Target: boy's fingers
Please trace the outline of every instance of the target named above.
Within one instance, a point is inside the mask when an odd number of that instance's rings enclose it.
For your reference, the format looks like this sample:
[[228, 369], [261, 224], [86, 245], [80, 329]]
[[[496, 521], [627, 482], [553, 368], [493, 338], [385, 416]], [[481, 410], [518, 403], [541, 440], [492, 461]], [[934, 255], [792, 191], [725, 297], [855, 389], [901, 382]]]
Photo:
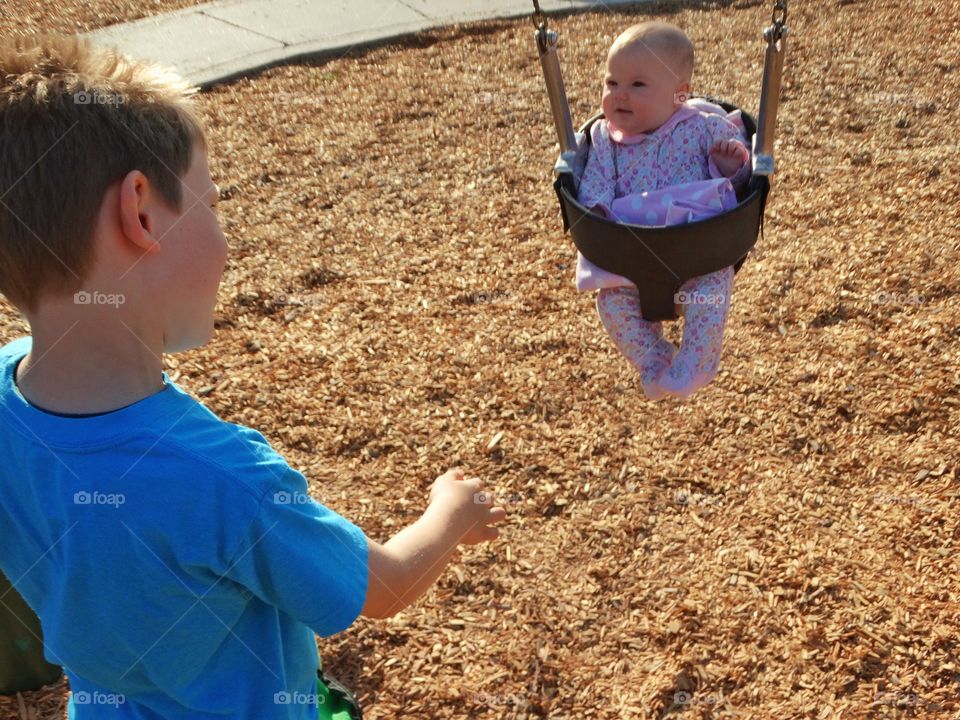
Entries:
[[483, 528], [482, 535], [485, 541], [495, 540], [499, 535], [499, 528], [492, 526], [487, 526]]
[[498, 523], [503, 522], [506, 518], [507, 514], [505, 509], [501, 507], [492, 508], [488, 516], [488, 523]]

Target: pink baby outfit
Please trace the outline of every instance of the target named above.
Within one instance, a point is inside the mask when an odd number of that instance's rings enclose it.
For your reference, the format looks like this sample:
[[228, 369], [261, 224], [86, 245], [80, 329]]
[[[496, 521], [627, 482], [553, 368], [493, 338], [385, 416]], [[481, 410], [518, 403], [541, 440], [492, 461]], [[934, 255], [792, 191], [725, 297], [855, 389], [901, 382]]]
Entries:
[[[750, 178], [750, 165], [747, 161], [731, 179], [724, 178], [709, 154], [715, 140], [745, 139], [739, 111], [728, 115], [721, 107], [696, 99], [681, 106], [665, 124], [651, 133], [627, 136], [603, 119], [592, 126], [590, 152], [581, 179], [578, 199], [582, 204], [619, 222], [663, 226], [703, 219], [737, 206], [736, 190]], [[579, 291], [600, 290], [597, 301], [599, 316], [612, 340], [639, 372], [646, 396], [659, 400], [668, 392], [685, 398], [711, 381], [718, 371], [733, 276], [732, 267], [686, 281], [680, 288], [677, 301], [683, 308], [684, 321], [683, 340], [679, 351], [663, 337], [661, 324], [642, 320], [638, 291], [628, 279], [600, 269], [578, 254], [576, 281]]]

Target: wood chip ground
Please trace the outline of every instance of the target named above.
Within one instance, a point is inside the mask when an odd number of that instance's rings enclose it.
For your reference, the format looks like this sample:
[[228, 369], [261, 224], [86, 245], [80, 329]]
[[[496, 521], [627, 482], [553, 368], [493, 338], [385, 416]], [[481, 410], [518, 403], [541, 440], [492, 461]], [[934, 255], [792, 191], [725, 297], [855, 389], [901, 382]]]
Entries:
[[[219, 213], [233, 250], [221, 290], [217, 335], [207, 348], [168, 359], [167, 372], [223, 418], [257, 428], [310, 480], [313, 495], [382, 541], [421, 512], [432, 477], [455, 464], [485, 479], [510, 512], [499, 542], [466, 550], [418, 605], [387, 622], [358, 621], [348, 632], [319, 644], [327, 667], [358, 692], [370, 718], [954, 718], [960, 716], [958, 511], [960, 432], [960, 2], [810, 0], [791, 4], [789, 50], [777, 145], [778, 171], [762, 240], [737, 278], [720, 376], [690, 401], [646, 402], [635, 375], [602, 333], [591, 298], [573, 290], [574, 250], [562, 233], [551, 182], [555, 139], [528, 19], [447, 29], [345, 57], [278, 68], [204, 93], [199, 99], [224, 200]], [[756, 109], [769, 6], [758, 2], [696, 2], [555, 18], [570, 100], [578, 121], [597, 109], [604, 50], [619, 31], [639, 17], [664, 17], [686, 28], [698, 51], [697, 88]], [[61, 718], [66, 685], [0, 702], [1, 717]], [[9, 306], [2, 306], [0, 341], [26, 331]]]

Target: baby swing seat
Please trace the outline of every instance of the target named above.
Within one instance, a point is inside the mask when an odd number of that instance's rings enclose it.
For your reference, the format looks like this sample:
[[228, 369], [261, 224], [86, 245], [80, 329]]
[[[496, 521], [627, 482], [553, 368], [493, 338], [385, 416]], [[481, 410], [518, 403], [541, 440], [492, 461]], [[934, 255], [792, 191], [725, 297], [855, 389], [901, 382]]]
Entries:
[[[741, 193], [737, 207], [706, 219], [667, 227], [655, 227], [618, 223], [591, 212], [576, 200], [575, 172], [559, 172], [554, 184], [560, 203], [564, 231], [569, 231], [579, 252], [596, 266], [627, 278], [638, 288], [642, 313], [646, 320], [675, 319], [675, 296], [683, 282], [732, 265], [737, 271], [756, 241], [761, 226], [769, 184], [768, 177], [753, 175], [745, 192]], [[741, 112], [748, 137], [752, 140], [756, 132], [756, 122], [745, 112]], [[589, 145], [591, 125], [603, 116], [598, 114], [581, 128], [584, 144]], [[727, 103], [718, 102], [728, 113], [739, 109]]]
[[[772, 25], [763, 32], [767, 43], [758, 119], [740, 110], [747, 137], [752, 146], [752, 176], [746, 188], [739, 194], [737, 207], [708, 218], [680, 225], [646, 226], [615, 222], [592, 212], [576, 200], [579, 175], [590, 143], [590, 126], [603, 116], [597, 115], [585, 124], [579, 141], [573, 129], [557, 53], [558, 34], [548, 30], [546, 20], [537, 0], [533, 0], [537, 45], [561, 152], [555, 166], [555, 189], [559, 200], [564, 231], [569, 231], [578, 250], [585, 258], [603, 270], [629, 279], [638, 289], [643, 317], [649, 321], [676, 319], [675, 296], [683, 282], [730, 266], [739, 269], [760, 233], [770, 182], [768, 177], [774, 173], [773, 144], [786, 39], [787, 0], [774, 0]], [[728, 103], [711, 100], [729, 113], [740, 109]]]

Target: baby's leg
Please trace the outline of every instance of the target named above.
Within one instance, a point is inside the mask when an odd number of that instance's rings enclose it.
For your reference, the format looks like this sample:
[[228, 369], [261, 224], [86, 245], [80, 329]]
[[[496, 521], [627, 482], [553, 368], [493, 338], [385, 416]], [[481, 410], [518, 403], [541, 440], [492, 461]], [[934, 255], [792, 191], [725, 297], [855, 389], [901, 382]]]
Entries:
[[732, 266], [716, 272], [691, 279], [682, 285], [680, 291], [685, 308], [682, 345], [679, 352], [668, 369], [660, 378], [659, 385], [666, 391], [685, 399], [712, 381], [718, 372], [722, 349], [723, 334], [728, 314], [734, 272]]
[[676, 351], [675, 346], [663, 337], [661, 324], [643, 320], [638, 291], [634, 286], [600, 289], [597, 299], [597, 308], [601, 321], [614, 344], [640, 374], [642, 388], [649, 399], [659, 401], [665, 394], [656, 381], [669, 365]]

